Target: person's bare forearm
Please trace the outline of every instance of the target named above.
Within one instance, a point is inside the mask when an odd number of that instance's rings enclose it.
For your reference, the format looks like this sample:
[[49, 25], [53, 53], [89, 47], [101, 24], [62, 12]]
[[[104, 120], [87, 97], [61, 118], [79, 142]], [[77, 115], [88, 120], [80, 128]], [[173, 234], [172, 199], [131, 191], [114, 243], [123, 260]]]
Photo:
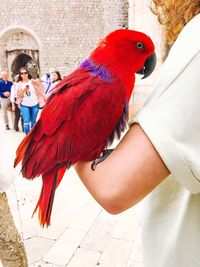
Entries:
[[118, 213], [136, 204], [155, 188], [164, 179], [169, 175], [169, 172], [159, 155], [139, 125], [134, 125], [128, 132], [122, 141], [114, 151], [101, 163], [96, 168], [93, 172], [91, 168], [91, 163], [83, 162], [76, 164], [75, 168], [82, 181], [88, 190], [97, 201], [110, 213]]

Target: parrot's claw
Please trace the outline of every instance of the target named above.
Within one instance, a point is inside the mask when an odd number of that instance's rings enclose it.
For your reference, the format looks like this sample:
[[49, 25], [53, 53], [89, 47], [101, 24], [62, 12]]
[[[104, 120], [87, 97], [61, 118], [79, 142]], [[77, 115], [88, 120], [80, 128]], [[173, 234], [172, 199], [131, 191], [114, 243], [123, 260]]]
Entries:
[[97, 165], [106, 159], [113, 150], [114, 149], [107, 149], [103, 151], [101, 156], [92, 162], [91, 167], [92, 170], [94, 171]]

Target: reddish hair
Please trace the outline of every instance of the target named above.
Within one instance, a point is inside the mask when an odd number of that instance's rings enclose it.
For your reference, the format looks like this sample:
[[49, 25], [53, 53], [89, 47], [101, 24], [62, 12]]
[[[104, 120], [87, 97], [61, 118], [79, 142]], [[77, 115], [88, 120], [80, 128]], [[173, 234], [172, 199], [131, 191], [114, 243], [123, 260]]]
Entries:
[[180, 32], [185, 25], [195, 16], [200, 13], [200, 0], [152, 0], [152, 2], [151, 9], [153, 13], [157, 15], [159, 23], [165, 25], [166, 49], [169, 50], [177, 38]]

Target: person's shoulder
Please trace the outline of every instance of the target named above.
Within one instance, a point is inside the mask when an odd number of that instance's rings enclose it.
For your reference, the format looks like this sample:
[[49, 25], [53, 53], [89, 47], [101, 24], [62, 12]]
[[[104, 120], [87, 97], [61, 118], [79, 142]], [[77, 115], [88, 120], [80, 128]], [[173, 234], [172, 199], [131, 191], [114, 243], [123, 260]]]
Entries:
[[[199, 26], [200, 18], [200, 13], [198, 14], [192, 18], [188, 24], [193, 24], [191, 23], [196, 24]], [[199, 28], [199, 27], [198, 26], [198, 28]]]
[[[190, 20], [183, 29], [181, 33], [180, 34], [181, 37], [183, 35], [186, 39], [189, 38], [195, 38], [193, 39], [198, 40], [200, 33], [200, 26], [199, 28], [200, 22], [200, 14], [197, 15]], [[199, 45], [199, 42], [198, 43]]]

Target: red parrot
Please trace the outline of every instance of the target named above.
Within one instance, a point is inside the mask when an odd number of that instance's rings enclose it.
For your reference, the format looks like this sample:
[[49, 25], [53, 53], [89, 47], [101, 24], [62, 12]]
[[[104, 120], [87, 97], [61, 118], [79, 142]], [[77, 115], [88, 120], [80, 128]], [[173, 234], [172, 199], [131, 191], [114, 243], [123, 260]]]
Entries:
[[32, 179], [38, 176], [42, 175], [42, 188], [39, 200], [34, 211], [35, 212], [39, 207], [39, 218], [42, 226], [50, 224], [50, 219], [55, 192], [66, 170], [79, 161], [92, 161], [100, 157], [103, 150], [112, 143], [115, 137], [120, 137], [120, 133], [125, 130], [128, 117], [128, 102], [134, 87], [135, 73], [144, 74], [143, 78], [149, 76], [155, 67], [156, 61], [155, 50], [153, 42], [148, 36], [143, 33], [131, 30], [120, 29], [113, 32], [104, 38], [86, 60], [83, 61], [78, 68], [60, 82], [53, 90], [41, 114], [40, 118], [30, 132], [22, 141], [17, 150], [14, 167], [22, 160], [22, 175], [28, 179]]

